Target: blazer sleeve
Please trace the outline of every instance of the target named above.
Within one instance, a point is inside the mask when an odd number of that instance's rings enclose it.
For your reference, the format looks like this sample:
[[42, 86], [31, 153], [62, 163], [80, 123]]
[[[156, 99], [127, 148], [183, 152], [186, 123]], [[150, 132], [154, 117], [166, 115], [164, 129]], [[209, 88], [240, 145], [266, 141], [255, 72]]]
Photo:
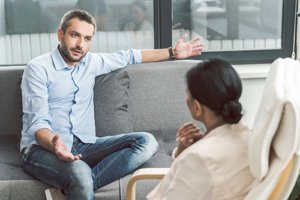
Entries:
[[162, 200], [177, 200], [181, 199], [198, 200], [208, 200], [213, 198], [213, 178], [204, 161], [195, 153], [191, 153], [180, 158], [179, 162], [174, 165], [175, 168], [173, 177], [168, 184], [164, 184], [169, 186], [167, 188], [165, 191], [162, 191]]

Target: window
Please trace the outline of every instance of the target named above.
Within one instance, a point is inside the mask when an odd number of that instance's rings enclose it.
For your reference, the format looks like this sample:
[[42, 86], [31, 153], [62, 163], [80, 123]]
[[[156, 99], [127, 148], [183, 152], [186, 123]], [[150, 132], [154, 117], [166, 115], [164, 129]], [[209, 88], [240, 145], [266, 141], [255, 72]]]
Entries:
[[173, 38], [182, 32], [186, 32], [190, 35], [203, 35], [206, 40], [207, 45], [206, 51], [249, 50], [280, 49], [281, 47], [282, 14], [283, 0], [206, 0], [189, 1], [183, 0], [175, 0], [172, 5], [173, 11], [173, 20], [172, 24], [173, 30]]
[[35, 57], [52, 50], [57, 44], [56, 32], [63, 14], [68, 10], [78, 8], [86, 10], [94, 16], [97, 22], [97, 31], [93, 40], [92, 52], [113, 52], [121, 49], [136, 48], [161, 48], [173, 45], [180, 35], [187, 33], [191, 37], [199, 35], [204, 37], [206, 45], [204, 53], [195, 59], [202, 59], [212, 57], [219, 57], [234, 63], [261, 63], [272, 62], [275, 58], [291, 56], [293, 48], [293, 34], [296, 0], [121, 0], [67, 0], [63, 1], [57, 0], [0, 0], [0, 65], [9, 65], [24, 64]]
[[[230, 61], [233, 63], [262, 63], [271, 62], [278, 57], [282, 57], [291, 56], [293, 47], [294, 20], [295, 18], [295, 0], [171, 0], [167, 3], [163, 4], [165, 11], [170, 6], [172, 11], [169, 15], [164, 17], [169, 18], [164, 26], [169, 26], [165, 31], [165, 35], [161, 36], [174, 45], [179, 36], [186, 33], [191, 37], [200, 35], [204, 37], [206, 45], [204, 54], [199, 59], [211, 57], [219, 57]], [[172, 39], [167, 39], [170, 32], [168, 29], [172, 29]]]
[[153, 0], [121, 0], [67, 0], [63, 1], [59, 0], [0, 0], [0, 65], [7, 65], [24, 64], [33, 58], [42, 54], [50, 51], [55, 48], [58, 42], [56, 33], [62, 16], [67, 10], [77, 8], [85, 10], [89, 12], [95, 17], [97, 24], [97, 31], [93, 39], [93, 43], [91, 51], [98, 52], [113, 52], [121, 49], [136, 48], [154, 48], [153, 4]]

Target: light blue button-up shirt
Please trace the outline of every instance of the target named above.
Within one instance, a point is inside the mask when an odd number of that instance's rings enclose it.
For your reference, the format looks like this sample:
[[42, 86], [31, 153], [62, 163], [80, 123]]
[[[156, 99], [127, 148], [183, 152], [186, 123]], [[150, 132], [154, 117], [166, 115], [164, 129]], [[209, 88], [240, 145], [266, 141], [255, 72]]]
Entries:
[[114, 53], [88, 53], [75, 67], [70, 67], [66, 64], [57, 48], [50, 53], [41, 56], [31, 61], [27, 66], [23, 74], [21, 87], [22, 91], [23, 109], [23, 128], [20, 149], [38, 143], [35, 139], [35, 132], [42, 128], [46, 128], [50, 130], [54, 133], [58, 133], [61, 139], [70, 151], [73, 143], [73, 134], [86, 143], [94, 143], [96, 140], [93, 97], [93, 88], [95, 81], [95, 77], [132, 64], [141, 63], [141, 50], [135, 50], [121, 51]]

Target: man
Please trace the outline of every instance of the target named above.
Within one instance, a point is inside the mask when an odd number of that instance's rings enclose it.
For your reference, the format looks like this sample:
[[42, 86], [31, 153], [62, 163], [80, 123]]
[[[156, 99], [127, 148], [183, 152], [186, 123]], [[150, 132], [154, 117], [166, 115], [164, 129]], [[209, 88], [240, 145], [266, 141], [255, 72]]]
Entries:
[[57, 34], [60, 43], [56, 49], [29, 62], [24, 72], [21, 86], [23, 105], [23, 127], [20, 148], [25, 171], [35, 177], [48, 184], [62, 189], [67, 199], [94, 199], [94, 191], [130, 173], [149, 159], [157, 151], [157, 142], [151, 134], [142, 132], [105, 137], [96, 137], [93, 110], [93, 88], [95, 77], [135, 63], [168, 60], [173, 54], [175, 58], [184, 58], [201, 54], [203, 44], [197, 44], [199, 37], [184, 43], [185, 36], [179, 39], [174, 49], [142, 50], [131, 50], [108, 54], [94, 53], [88, 53], [96, 27], [95, 19], [87, 12], [80, 10], [73, 10], [66, 13], [63, 17]]

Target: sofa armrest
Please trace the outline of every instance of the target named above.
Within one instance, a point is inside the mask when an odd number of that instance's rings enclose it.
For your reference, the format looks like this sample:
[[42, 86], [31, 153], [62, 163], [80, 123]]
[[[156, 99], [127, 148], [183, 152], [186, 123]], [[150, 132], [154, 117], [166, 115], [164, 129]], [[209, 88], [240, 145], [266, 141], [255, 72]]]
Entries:
[[161, 179], [168, 173], [169, 169], [170, 168], [143, 168], [134, 172], [132, 176], [128, 182], [127, 189], [127, 200], [135, 200], [136, 198], [136, 192], [135, 190], [136, 186], [136, 182], [140, 180], [149, 179]]

